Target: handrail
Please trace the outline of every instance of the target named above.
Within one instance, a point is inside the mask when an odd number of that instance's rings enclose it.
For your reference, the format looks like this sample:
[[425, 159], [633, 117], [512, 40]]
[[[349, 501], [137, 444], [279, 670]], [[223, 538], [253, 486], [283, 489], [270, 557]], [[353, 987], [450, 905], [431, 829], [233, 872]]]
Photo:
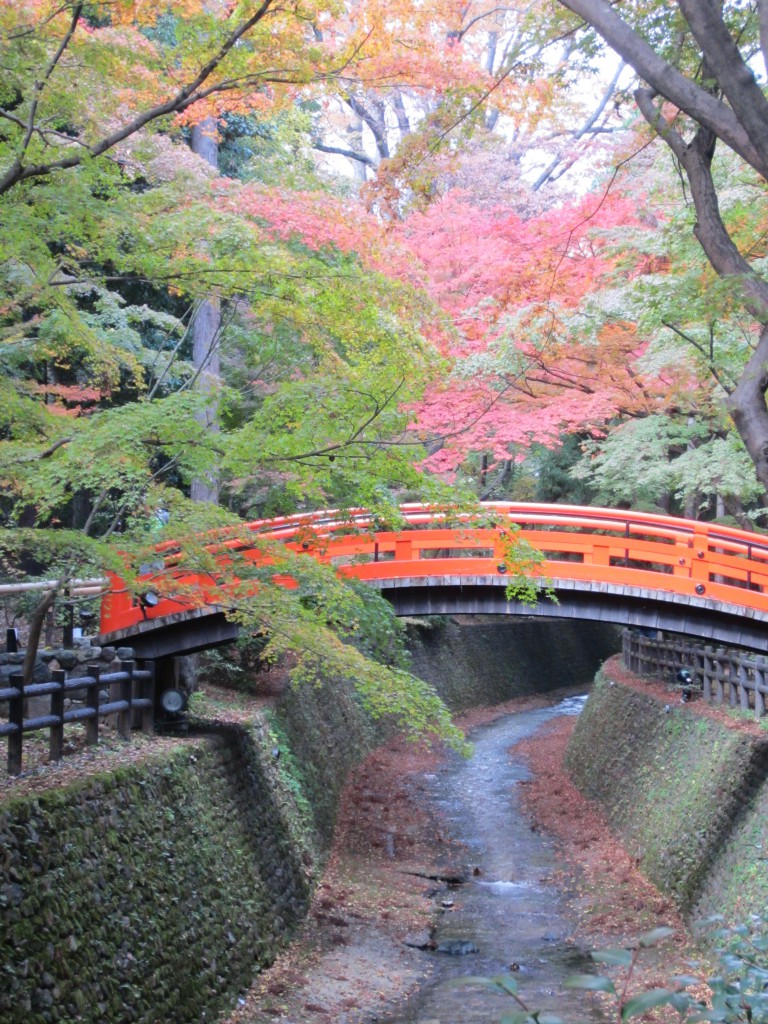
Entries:
[[[268, 564], [268, 558], [258, 546], [259, 540], [283, 543], [291, 551], [334, 565], [341, 574], [383, 584], [392, 579], [504, 575], [507, 540], [502, 534], [507, 523], [519, 529], [519, 536], [544, 553], [543, 573], [556, 581], [570, 581], [585, 588], [594, 583], [625, 587], [642, 587], [681, 601], [714, 600], [735, 608], [768, 613], [768, 538], [733, 528], [647, 512], [566, 505], [494, 502], [482, 504], [480, 515], [409, 502], [399, 508], [405, 527], [398, 531], [379, 530], [375, 516], [363, 508], [344, 512], [329, 509], [253, 521], [234, 531], [219, 531], [208, 549], [225, 559], [230, 551], [259, 564]], [[163, 596], [150, 608], [119, 592], [119, 580], [104, 601], [101, 628], [103, 635], [127, 629], [144, 620], [161, 619], [185, 609], [205, 606], [211, 580], [174, 567], [175, 543], [169, 541], [157, 547], [178, 587], [177, 596]]]

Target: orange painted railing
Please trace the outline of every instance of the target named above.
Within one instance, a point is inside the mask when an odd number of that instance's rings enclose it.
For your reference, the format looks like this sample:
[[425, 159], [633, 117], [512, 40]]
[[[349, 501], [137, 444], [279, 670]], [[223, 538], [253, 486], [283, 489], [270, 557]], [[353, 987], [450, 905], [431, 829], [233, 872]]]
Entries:
[[[553, 580], [608, 584], [645, 589], [685, 599], [711, 599], [732, 608], [768, 612], [768, 538], [736, 529], [656, 514], [565, 505], [485, 503], [482, 511], [499, 525], [479, 526], [477, 517], [464, 517], [428, 506], [409, 504], [400, 507], [406, 527], [397, 532], [376, 532], [373, 517], [363, 509], [343, 514], [328, 510], [248, 523], [246, 527], [255, 540], [253, 549], [239, 539], [221, 541], [211, 548], [224, 562], [228, 548], [255, 562], [266, 562], [257, 540], [282, 541], [287, 548], [335, 566], [342, 574], [372, 581], [421, 578], [502, 575], [506, 574], [504, 523], [520, 527], [519, 535], [545, 554], [542, 572]], [[158, 547], [158, 557], [165, 559], [164, 577], [172, 576], [178, 588], [178, 596], [160, 596], [154, 605], [131, 596], [117, 579], [102, 606], [101, 633], [128, 630], [143, 620], [160, 619], [202, 604], [212, 591], [210, 577], [173, 569], [175, 546], [169, 542]], [[288, 576], [281, 578], [283, 585], [294, 585]], [[152, 576], [147, 576], [147, 587], [151, 590]]]

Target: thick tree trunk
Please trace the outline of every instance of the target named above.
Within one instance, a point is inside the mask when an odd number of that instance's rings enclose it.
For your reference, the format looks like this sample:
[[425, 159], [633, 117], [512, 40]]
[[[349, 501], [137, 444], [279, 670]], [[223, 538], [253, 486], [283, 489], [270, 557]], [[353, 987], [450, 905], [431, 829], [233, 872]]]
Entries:
[[[218, 299], [206, 299], [199, 306], [192, 325], [193, 351], [193, 366], [199, 372], [198, 389], [205, 394], [214, 390], [220, 372], [219, 351], [219, 338], [221, 326], [221, 315]], [[191, 149], [214, 167], [218, 168], [218, 146], [215, 133], [216, 125], [214, 119], [208, 119], [193, 127], [191, 135]], [[189, 496], [195, 501], [217, 503], [219, 495], [219, 485], [215, 473], [192, 479]], [[196, 414], [196, 420], [210, 433], [218, 433], [217, 404], [214, 399]]]
[[734, 390], [727, 398], [726, 404], [749, 455], [754, 463], [757, 477], [762, 486], [768, 491], [768, 408], [766, 404], [766, 391], [768, 387], [768, 322], [762, 328], [759, 341]]
[[[755, 468], [758, 481], [768, 491], [768, 292], [768, 281], [758, 273], [731, 238], [720, 214], [717, 189], [711, 174], [712, 159], [718, 139], [768, 180], [768, 102], [743, 51], [744, 40], [735, 38], [725, 20], [722, 0], [677, 0], [677, 6], [701, 51], [701, 82], [670, 64], [622, 15], [621, 7], [606, 0], [559, 0], [561, 4], [587, 21], [651, 88], [637, 88], [635, 97], [641, 112], [655, 132], [667, 143], [687, 175], [698, 219], [693, 231], [716, 274], [734, 284], [734, 298], [749, 312], [760, 331], [759, 342], [749, 358], [734, 390], [726, 397], [726, 405]], [[687, 113], [698, 126], [694, 140], [687, 142], [676, 122], [665, 119], [661, 96]], [[768, 45], [768, 0], [758, 0], [759, 36], [763, 52]]]

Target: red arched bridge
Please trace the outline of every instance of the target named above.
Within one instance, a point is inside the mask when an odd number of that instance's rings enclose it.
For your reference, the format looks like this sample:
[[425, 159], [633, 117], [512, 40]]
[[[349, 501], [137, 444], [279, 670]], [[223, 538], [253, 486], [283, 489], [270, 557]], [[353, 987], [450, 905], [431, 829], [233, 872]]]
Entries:
[[[364, 579], [382, 590], [399, 615], [494, 614], [581, 618], [677, 632], [711, 641], [764, 651], [768, 640], [768, 538], [731, 528], [655, 514], [565, 505], [486, 503], [482, 515], [493, 518], [494, 526], [478, 525], [484, 520], [412, 503], [400, 508], [406, 525], [397, 532], [378, 532], [372, 516], [364, 510], [342, 514], [327, 510], [247, 523], [248, 540], [217, 544], [215, 551], [236, 547], [240, 555], [255, 562], [264, 561], [259, 540], [281, 541], [292, 551], [334, 565], [339, 573]], [[169, 544], [157, 549], [166, 559], [164, 595], [149, 592], [133, 597], [116, 578], [102, 605], [101, 642], [131, 644], [139, 657], [155, 658], [195, 651], [232, 640], [238, 632], [221, 607], [189, 595], [206, 593], [209, 577], [174, 569]], [[557, 595], [558, 604], [542, 596], [534, 608], [506, 598], [507, 577], [505, 524], [519, 526], [519, 535], [546, 555], [542, 568]], [[168, 566], [178, 585], [176, 597], [167, 588]]]

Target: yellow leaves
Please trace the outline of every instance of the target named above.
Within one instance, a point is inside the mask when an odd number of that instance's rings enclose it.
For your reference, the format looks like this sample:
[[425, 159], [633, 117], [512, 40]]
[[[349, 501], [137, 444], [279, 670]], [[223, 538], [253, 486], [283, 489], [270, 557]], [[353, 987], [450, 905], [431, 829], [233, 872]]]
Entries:
[[190, 127], [211, 119], [219, 120], [225, 114], [246, 116], [259, 113], [273, 115], [291, 103], [292, 96], [287, 90], [280, 93], [254, 90], [243, 94], [231, 96], [216, 94], [197, 102], [175, 117], [174, 122], [179, 127]]
[[[109, 2], [99, 3], [95, 5], [99, 14], [108, 14], [112, 25], [130, 25], [151, 26], [156, 24], [159, 15], [164, 12], [164, 5], [158, 4], [156, 0], [109, 0]], [[172, 6], [174, 15], [187, 18], [200, 14], [203, 9], [219, 7], [223, 15], [226, 10], [226, 5], [219, 3], [204, 3], [199, 0], [173, 0]]]

